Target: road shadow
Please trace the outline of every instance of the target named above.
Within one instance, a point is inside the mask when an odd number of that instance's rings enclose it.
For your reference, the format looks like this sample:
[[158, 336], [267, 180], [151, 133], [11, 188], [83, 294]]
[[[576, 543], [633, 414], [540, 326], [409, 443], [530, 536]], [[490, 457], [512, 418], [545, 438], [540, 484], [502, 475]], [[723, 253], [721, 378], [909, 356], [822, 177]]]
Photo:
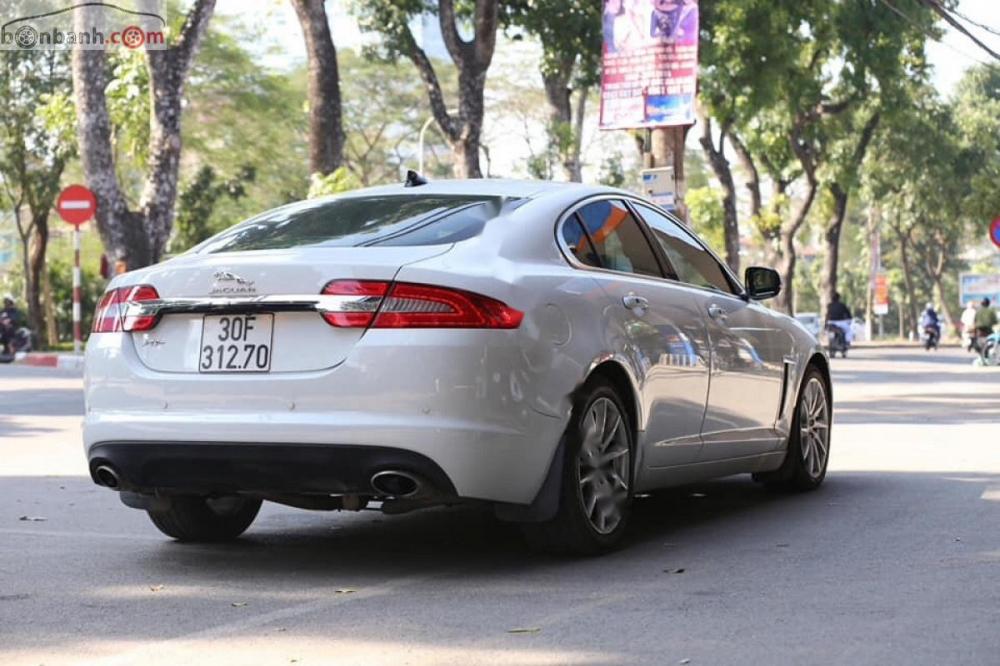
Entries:
[[[335, 587], [362, 590], [412, 579], [396, 592], [347, 604], [324, 625], [283, 621], [290, 635], [347, 637], [375, 645], [395, 626], [389, 617], [407, 617], [408, 645], [450, 646], [439, 624], [450, 613], [484, 613], [482, 605], [515, 603], [524, 614], [532, 607], [591, 600], [604, 595], [620, 605], [635, 594], [637, 604], [663, 619], [691, 608], [710, 610], [734, 595], [755, 597], [765, 607], [777, 584], [786, 590], [816, 590], [816, 571], [828, 571], [833, 580], [806, 607], [821, 616], [848, 604], [862, 612], [866, 605], [848, 590], [864, 583], [836, 573], [882, 571], [900, 586], [919, 585], [939, 567], [946, 567], [957, 585], [961, 569], [1000, 561], [997, 537], [981, 528], [1000, 519], [1000, 501], [989, 501], [987, 490], [1000, 487], [998, 474], [890, 473], [832, 473], [819, 491], [801, 494], [772, 493], [743, 476], [661, 492], [638, 499], [624, 548], [600, 557], [556, 557], [527, 550], [514, 526], [498, 522], [487, 507], [472, 504], [400, 515], [322, 513], [268, 508], [242, 540], [225, 545], [192, 545], [157, 539], [135, 511], [106, 504], [111, 493], [94, 487], [90, 502], [76, 501], [86, 515], [78, 530], [99, 514], [98, 533], [124, 517], [130, 529], [102, 538], [11, 542], [46, 545], [46, 554], [19, 565], [13, 586], [12, 549], [0, 550], [0, 582], [5, 582], [11, 597], [0, 602], [7, 618], [4, 645], [70, 649], [79, 636], [96, 635], [133, 642], [170, 639], [233, 621], [230, 599], [251, 599], [239, 618], [335, 596]], [[754, 631], [780, 646], [785, 625], [778, 621], [756, 625]], [[656, 656], [625, 640], [615, 643], [615, 653], [643, 661]], [[537, 648], [566, 649], [551, 625], [533, 639]], [[35, 592], [41, 576], [60, 575], [57, 596]], [[43, 483], [64, 485], [77, 495], [89, 480], [53, 477]], [[16, 611], [45, 602], [59, 607], [51, 618]], [[599, 626], [608, 610], [600, 606], [583, 613]], [[10, 480], [15, 491], [38, 482], [27, 478]], [[72, 635], [63, 628], [59, 618], [73, 617]], [[629, 629], [606, 626], [604, 639]], [[719, 610], [704, 621], [721, 623], [725, 613]], [[149, 586], [164, 582], [167, 590], [157, 596]], [[36, 524], [23, 522], [20, 531], [29, 532]], [[37, 524], [38, 530], [54, 529], [51, 522]], [[945, 520], [960, 509], [963, 520]], [[933, 563], [927, 572], [913, 561]], [[459, 637], [474, 643], [478, 633]], [[506, 625], [493, 628], [503, 636]]]

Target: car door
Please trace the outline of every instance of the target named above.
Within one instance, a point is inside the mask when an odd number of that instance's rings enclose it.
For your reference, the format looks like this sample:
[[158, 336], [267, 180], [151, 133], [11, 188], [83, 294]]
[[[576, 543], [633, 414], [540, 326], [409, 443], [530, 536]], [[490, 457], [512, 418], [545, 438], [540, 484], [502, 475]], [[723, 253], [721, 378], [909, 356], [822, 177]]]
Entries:
[[639, 379], [642, 422], [643, 461], [646, 466], [661, 467], [693, 462], [699, 459], [701, 446], [700, 432], [707, 398], [709, 381], [707, 332], [705, 322], [688, 292], [665, 279], [667, 269], [655, 252], [646, 233], [622, 200], [606, 198], [586, 203], [563, 221], [561, 240], [580, 264], [594, 268], [593, 275], [609, 298], [607, 314], [607, 344], [617, 352], [623, 351], [632, 359]]
[[745, 456], [772, 450], [780, 443], [774, 428], [784, 387], [786, 356], [791, 353], [792, 340], [777, 324], [776, 315], [760, 305], [742, 298], [742, 289], [713, 254], [679, 223], [652, 207], [637, 203], [637, 210], [652, 232], [654, 238], [676, 272], [679, 280], [696, 288], [694, 298], [707, 326], [711, 349], [711, 377], [706, 411], [701, 432], [704, 446], [701, 460], [715, 460]]

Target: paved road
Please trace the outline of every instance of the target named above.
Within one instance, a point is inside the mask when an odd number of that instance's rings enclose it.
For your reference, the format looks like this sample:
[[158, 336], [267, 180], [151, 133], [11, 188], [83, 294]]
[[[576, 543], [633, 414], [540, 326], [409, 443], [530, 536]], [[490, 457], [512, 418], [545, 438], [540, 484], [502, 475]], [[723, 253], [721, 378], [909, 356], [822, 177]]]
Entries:
[[1000, 664], [1000, 371], [972, 367], [960, 351], [861, 350], [835, 363], [836, 424], [830, 474], [821, 491], [803, 496], [773, 496], [741, 477], [640, 499], [628, 548], [597, 559], [561, 560], [526, 553], [514, 532], [477, 509], [450, 509], [390, 517], [374, 513], [328, 515], [268, 506], [243, 541], [225, 546], [182, 546], [162, 538], [141, 513], [124, 508], [110, 492], [91, 486], [76, 433], [82, 406], [77, 377], [48, 370], [0, 368], [0, 664], [425, 664], [715, 664], [738, 663], [799, 664]]

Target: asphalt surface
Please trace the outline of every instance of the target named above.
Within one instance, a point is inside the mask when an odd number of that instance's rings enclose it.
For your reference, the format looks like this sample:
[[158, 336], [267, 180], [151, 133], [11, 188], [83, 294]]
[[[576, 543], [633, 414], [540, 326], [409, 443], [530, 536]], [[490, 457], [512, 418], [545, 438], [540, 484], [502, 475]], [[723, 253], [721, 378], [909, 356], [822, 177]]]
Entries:
[[819, 492], [795, 496], [770, 494], [743, 476], [639, 499], [627, 547], [613, 555], [588, 559], [559, 559], [529, 553], [513, 530], [476, 508], [437, 510], [391, 517], [372, 512], [323, 514], [267, 505], [244, 539], [232, 545], [180, 545], [163, 538], [142, 513], [122, 506], [112, 492], [91, 485], [77, 434], [82, 407], [79, 378], [63, 371], [0, 366], [0, 664], [619, 664], [942, 664], [1000, 664], [1000, 369], [975, 368], [960, 350], [896, 350], [857, 350], [847, 360], [835, 359], [835, 424], [829, 477]]

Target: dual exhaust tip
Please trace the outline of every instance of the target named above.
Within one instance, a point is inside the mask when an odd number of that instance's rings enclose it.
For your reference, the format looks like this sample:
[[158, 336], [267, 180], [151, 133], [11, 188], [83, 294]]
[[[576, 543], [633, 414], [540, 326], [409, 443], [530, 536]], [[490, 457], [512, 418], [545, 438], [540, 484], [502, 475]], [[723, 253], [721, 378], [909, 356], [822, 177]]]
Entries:
[[117, 471], [109, 465], [98, 465], [94, 471], [94, 475], [96, 482], [100, 485], [113, 489], [118, 489], [121, 485], [121, 480]]
[[418, 494], [422, 488], [422, 483], [419, 478], [407, 472], [396, 470], [385, 470], [375, 474], [371, 477], [370, 484], [377, 493], [398, 498], [409, 498]]
[[[398, 470], [385, 470], [374, 474], [371, 478], [370, 483], [373, 489], [380, 494], [400, 498], [409, 498], [418, 494], [422, 488], [421, 480], [410, 473]], [[113, 489], [119, 489], [121, 485], [121, 477], [115, 468], [107, 464], [97, 465], [94, 471], [95, 481], [100, 485]]]

